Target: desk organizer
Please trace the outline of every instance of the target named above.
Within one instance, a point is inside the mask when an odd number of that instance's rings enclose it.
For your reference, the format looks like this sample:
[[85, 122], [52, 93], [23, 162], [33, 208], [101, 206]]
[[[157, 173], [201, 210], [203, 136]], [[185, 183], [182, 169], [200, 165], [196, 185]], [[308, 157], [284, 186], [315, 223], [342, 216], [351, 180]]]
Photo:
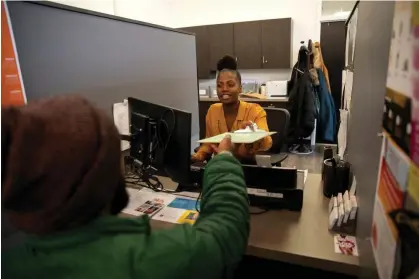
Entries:
[[357, 200], [355, 195], [349, 195], [347, 190], [344, 195], [340, 193], [336, 196], [331, 197], [329, 205], [329, 230], [342, 234], [351, 235], [355, 235], [356, 229], [358, 205]]

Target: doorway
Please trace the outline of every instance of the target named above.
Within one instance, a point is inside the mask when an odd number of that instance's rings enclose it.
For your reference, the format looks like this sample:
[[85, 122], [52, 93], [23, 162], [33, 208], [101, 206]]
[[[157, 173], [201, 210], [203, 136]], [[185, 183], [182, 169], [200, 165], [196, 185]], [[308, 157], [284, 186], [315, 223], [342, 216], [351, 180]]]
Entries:
[[[342, 79], [342, 72], [345, 66], [346, 31], [345, 21], [341, 21], [321, 22], [321, 33], [320, 37], [321, 49], [325, 65], [328, 69], [331, 91], [336, 110], [338, 123], [339, 123], [339, 109], [341, 105]], [[336, 141], [336, 135], [335, 136], [335, 143]]]

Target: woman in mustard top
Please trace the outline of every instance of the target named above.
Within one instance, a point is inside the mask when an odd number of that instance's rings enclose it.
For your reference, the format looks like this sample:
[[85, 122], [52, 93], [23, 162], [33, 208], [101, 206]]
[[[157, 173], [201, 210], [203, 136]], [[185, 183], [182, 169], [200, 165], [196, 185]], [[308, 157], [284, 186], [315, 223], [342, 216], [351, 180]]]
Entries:
[[[217, 93], [220, 103], [213, 104], [209, 109], [206, 116], [206, 138], [220, 134], [246, 128], [256, 122], [259, 129], [269, 131], [267, 123], [266, 114], [265, 110], [258, 104], [244, 102], [239, 100], [239, 95], [242, 91], [241, 80], [240, 74], [237, 70], [237, 65], [235, 59], [229, 56], [226, 56], [218, 62], [217, 67], [219, 72], [217, 78]], [[267, 151], [272, 145], [272, 140], [270, 136], [263, 139], [253, 144], [242, 144], [236, 147], [235, 155], [238, 159], [247, 161], [254, 159], [255, 153], [259, 151]], [[217, 146], [207, 144], [203, 144], [199, 149], [192, 157], [192, 161], [204, 161], [210, 158], [213, 153], [218, 153]]]

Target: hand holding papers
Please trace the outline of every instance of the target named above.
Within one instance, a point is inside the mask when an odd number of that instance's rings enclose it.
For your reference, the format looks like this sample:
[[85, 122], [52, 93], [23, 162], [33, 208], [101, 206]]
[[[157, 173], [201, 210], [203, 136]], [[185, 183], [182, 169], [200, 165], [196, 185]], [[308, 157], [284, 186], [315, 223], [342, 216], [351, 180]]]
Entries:
[[231, 135], [231, 139], [232, 143], [246, 144], [250, 144], [258, 141], [266, 137], [277, 133], [275, 132], [268, 132], [264, 130], [260, 130], [255, 123], [252, 123], [252, 127], [248, 126], [244, 129], [238, 130], [233, 133], [224, 133], [219, 135], [204, 139], [198, 141], [198, 143], [205, 143], [218, 144], [223, 140], [226, 135]]

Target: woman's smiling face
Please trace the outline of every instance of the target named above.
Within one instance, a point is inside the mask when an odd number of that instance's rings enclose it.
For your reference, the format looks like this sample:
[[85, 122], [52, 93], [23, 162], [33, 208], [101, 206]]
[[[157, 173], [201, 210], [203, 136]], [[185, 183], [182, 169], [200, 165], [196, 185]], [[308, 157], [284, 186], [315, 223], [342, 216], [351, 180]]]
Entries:
[[240, 82], [238, 81], [237, 74], [233, 71], [223, 71], [218, 74], [217, 80], [217, 94], [219, 99], [221, 103], [226, 104], [230, 104], [237, 103], [239, 98], [239, 94], [240, 94], [242, 90]]

